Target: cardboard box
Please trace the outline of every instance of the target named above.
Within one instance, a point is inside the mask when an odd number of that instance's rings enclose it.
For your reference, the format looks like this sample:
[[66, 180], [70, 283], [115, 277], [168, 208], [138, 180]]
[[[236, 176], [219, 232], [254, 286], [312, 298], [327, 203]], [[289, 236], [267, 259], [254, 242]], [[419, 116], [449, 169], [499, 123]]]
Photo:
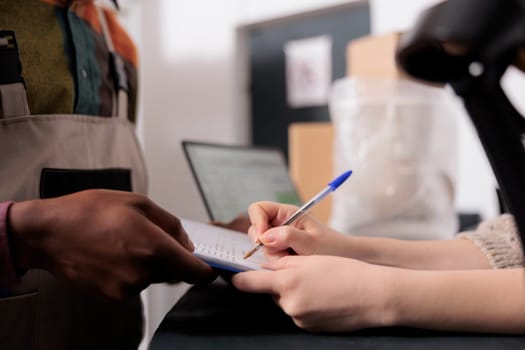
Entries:
[[372, 36], [368, 36], [356, 39], [350, 42], [347, 46], [346, 55], [347, 75], [358, 78], [377, 79], [391, 78], [393, 79], [402, 77], [407, 79], [407, 75], [399, 69], [395, 61], [395, 53], [398, 41], [402, 33], [400, 32], [393, 32], [387, 34]]
[[[298, 122], [290, 124], [288, 131], [289, 147], [289, 167], [290, 175], [295, 184], [303, 202], [308, 200], [325, 187], [334, 178], [333, 169], [333, 128], [331, 122]], [[331, 206], [331, 198], [328, 196], [310, 210], [310, 214], [320, 221], [326, 224], [330, 220]]]
[[403, 34], [402, 32], [392, 32], [385, 34], [361, 37], [348, 43], [346, 51], [346, 56], [347, 76], [364, 79], [408, 79], [426, 85], [437, 87], [443, 87], [444, 84], [432, 83], [413, 78], [405, 73], [397, 64], [395, 58], [396, 49], [400, 38]]

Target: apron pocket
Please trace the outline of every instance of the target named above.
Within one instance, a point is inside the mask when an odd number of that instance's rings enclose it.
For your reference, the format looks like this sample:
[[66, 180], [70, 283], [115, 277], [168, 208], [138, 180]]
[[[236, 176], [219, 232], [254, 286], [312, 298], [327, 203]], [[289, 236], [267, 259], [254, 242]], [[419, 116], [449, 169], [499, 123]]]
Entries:
[[44, 199], [56, 197], [73, 193], [89, 189], [104, 189], [126, 191], [132, 191], [131, 178], [131, 170], [120, 168], [96, 169], [91, 170], [87, 169], [68, 169], [44, 168], [41, 173], [40, 180], [40, 198]]

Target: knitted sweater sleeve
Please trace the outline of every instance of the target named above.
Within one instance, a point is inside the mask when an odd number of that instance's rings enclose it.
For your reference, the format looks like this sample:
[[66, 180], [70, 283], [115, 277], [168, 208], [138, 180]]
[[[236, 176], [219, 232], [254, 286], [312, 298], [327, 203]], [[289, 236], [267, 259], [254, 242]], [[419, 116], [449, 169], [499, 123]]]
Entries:
[[509, 268], [516, 268], [524, 266], [524, 257], [521, 243], [517, 228], [512, 215], [504, 214], [493, 219], [482, 222], [475, 231], [459, 233], [456, 237], [459, 239], [469, 239], [478, 247], [488, 259], [490, 264], [494, 269]]

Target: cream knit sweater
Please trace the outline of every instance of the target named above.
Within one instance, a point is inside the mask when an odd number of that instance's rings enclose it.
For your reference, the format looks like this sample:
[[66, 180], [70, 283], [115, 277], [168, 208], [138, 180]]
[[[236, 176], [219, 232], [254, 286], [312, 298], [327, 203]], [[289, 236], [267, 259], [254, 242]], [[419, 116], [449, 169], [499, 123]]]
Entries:
[[475, 231], [463, 232], [456, 236], [460, 239], [470, 239], [479, 247], [487, 258], [494, 269], [507, 268], [516, 268], [524, 266], [524, 257], [517, 228], [512, 215], [504, 214], [493, 219], [482, 222]]

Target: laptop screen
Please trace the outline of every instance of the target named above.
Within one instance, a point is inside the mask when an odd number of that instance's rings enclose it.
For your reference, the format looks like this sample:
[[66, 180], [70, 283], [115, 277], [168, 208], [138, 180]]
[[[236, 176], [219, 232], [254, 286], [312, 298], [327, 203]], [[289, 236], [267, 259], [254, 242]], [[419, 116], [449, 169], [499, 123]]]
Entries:
[[297, 205], [301, 205], [299, 196], [293, 183], [290, 178], [285, 159], [281, 151], [277, 149], [249, 146], [240, 146], [206, 143], [185, 140], [182, 142], [185, 155], [187, 159], [206, 206], [210, 219], [215, 221], [228, 222], [240, 215], [247, 212], [248, 206], [253, 202], [266, 200]]

